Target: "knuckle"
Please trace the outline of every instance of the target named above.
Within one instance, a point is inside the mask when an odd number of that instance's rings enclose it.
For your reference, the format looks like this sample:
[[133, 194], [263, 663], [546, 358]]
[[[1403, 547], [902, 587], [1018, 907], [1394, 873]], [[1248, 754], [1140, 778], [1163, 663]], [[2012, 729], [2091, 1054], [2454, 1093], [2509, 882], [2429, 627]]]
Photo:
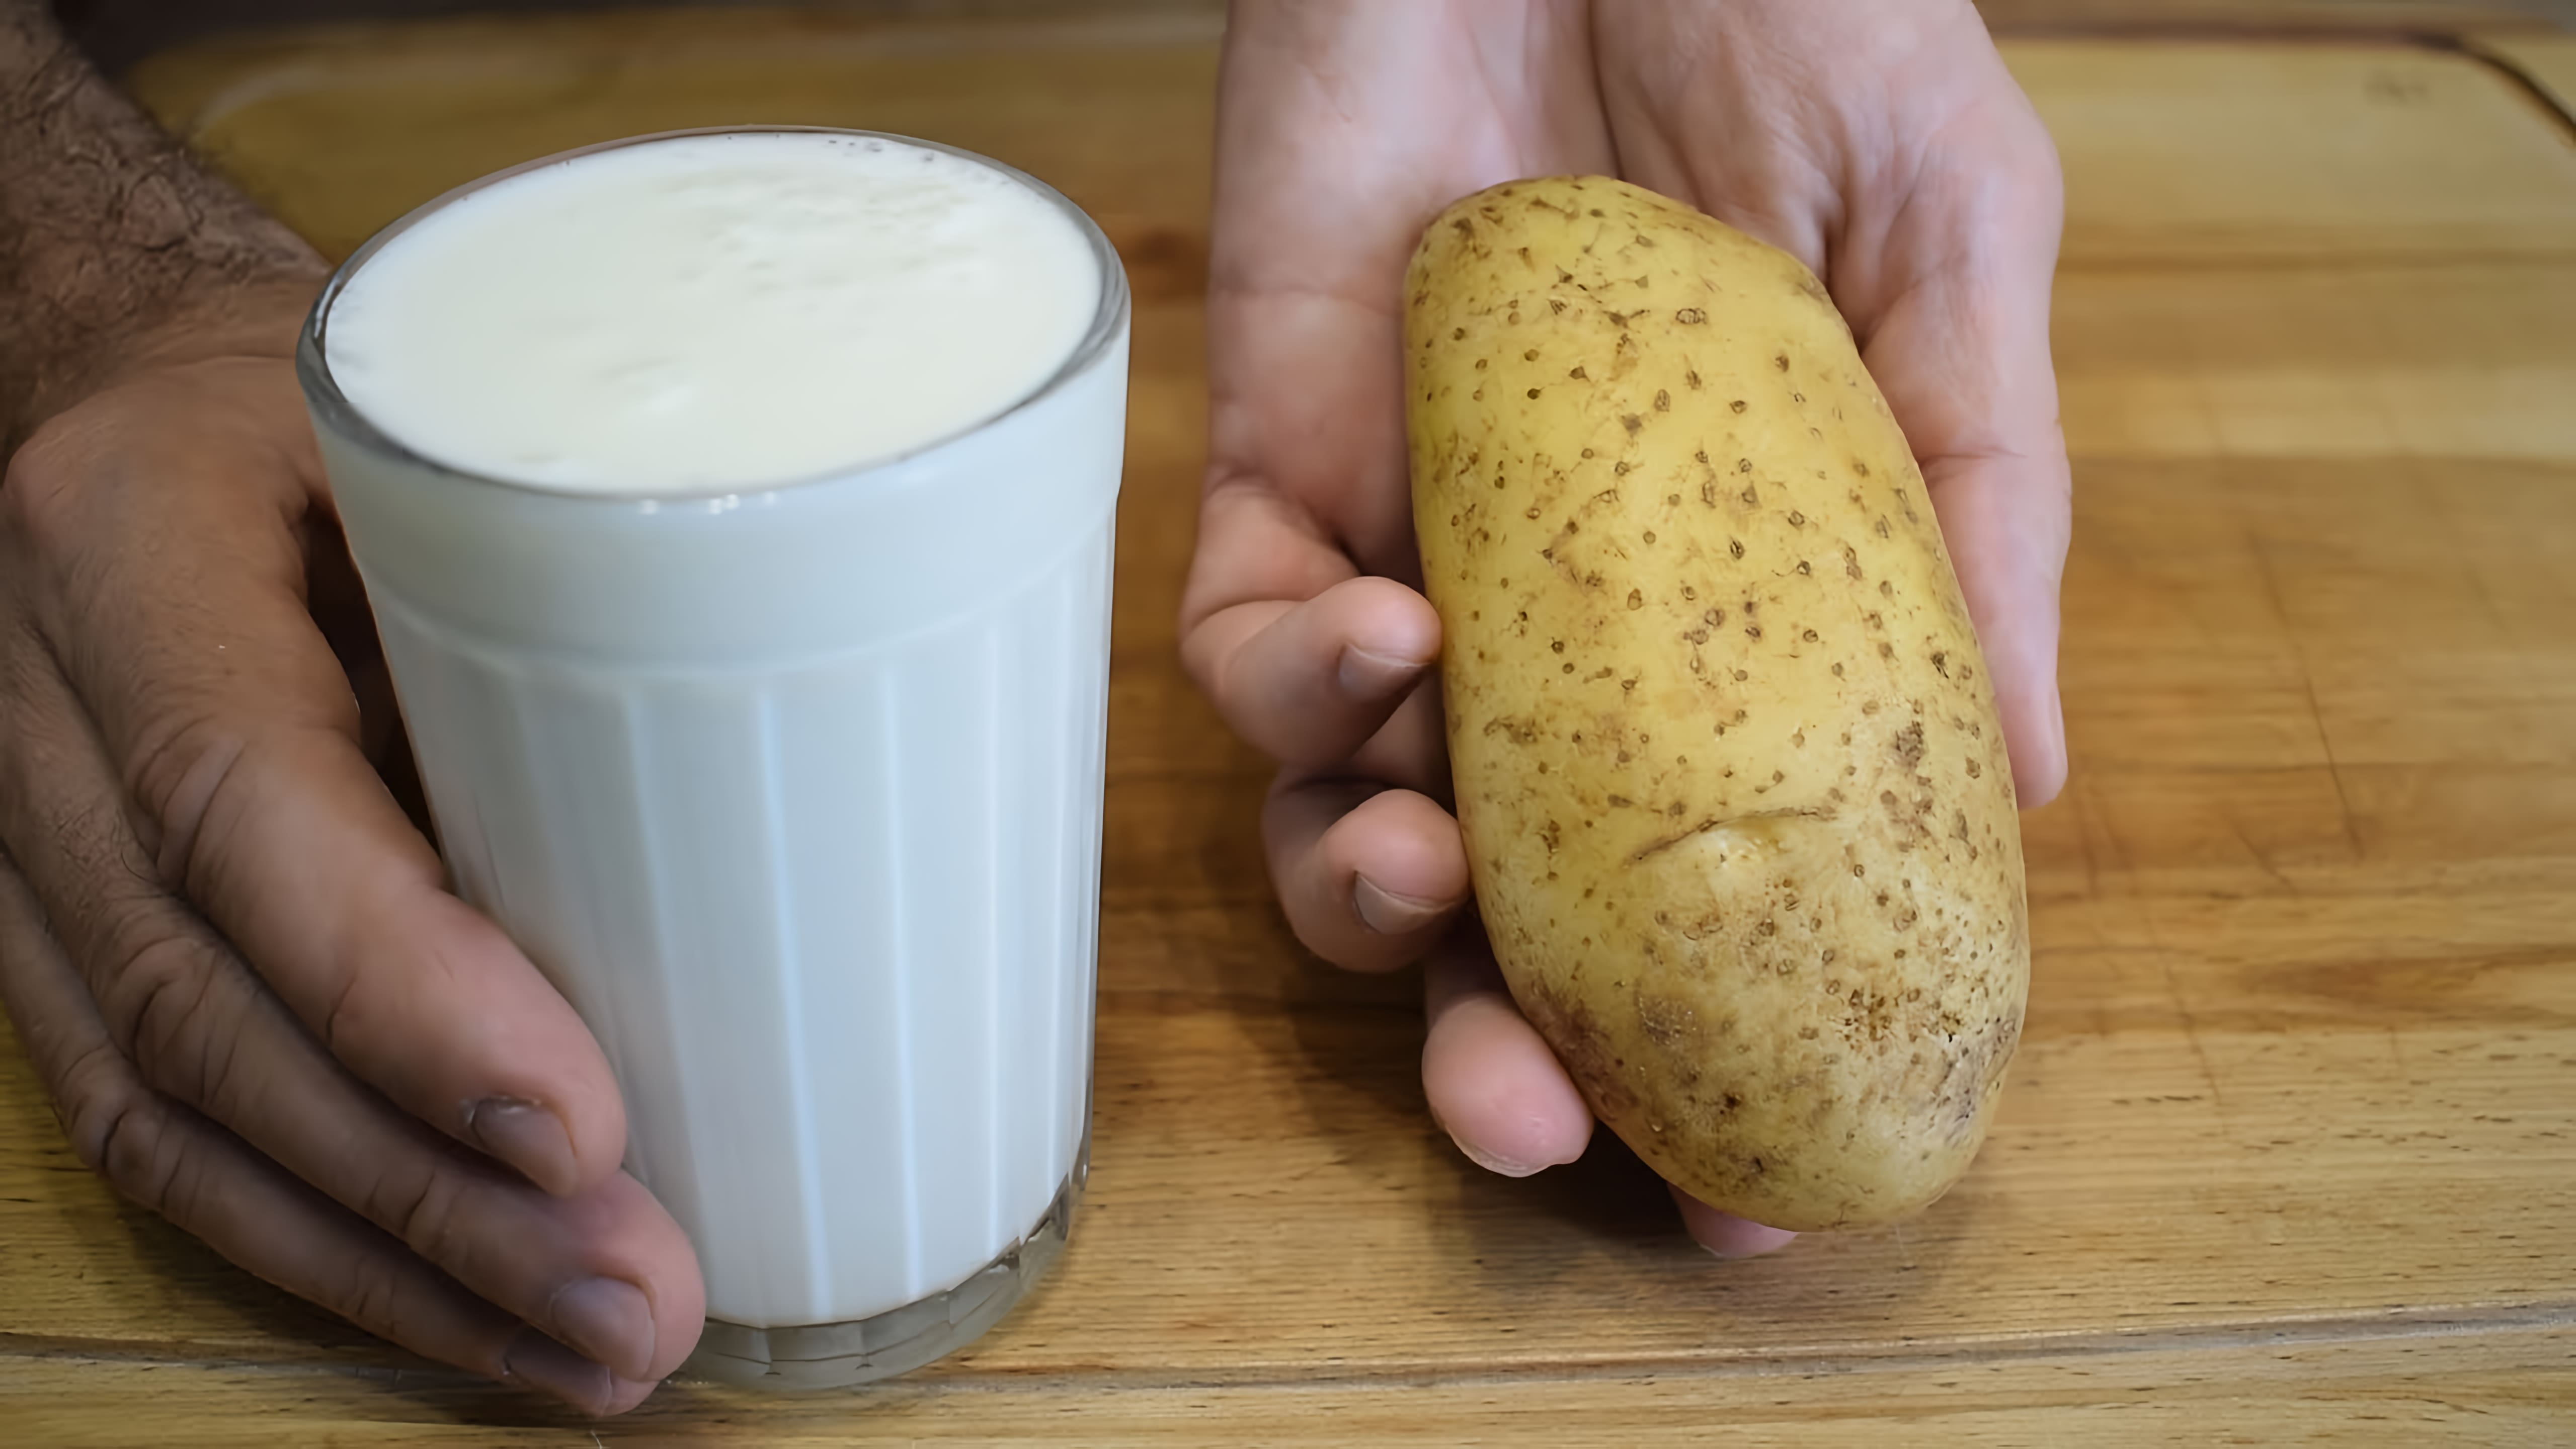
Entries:
[[184, 1100], [205, 1104], [215, 1095], [208, 1042], [219, 1033], [204, 1012], [214, 976], [212, 953], [207, 944], [148, 920], [118, 933], [125, 943], [110, 952], [108, 965], [93, 982], [93, 991], [112, 1035], [146, 1082]]
[[247, 744], [241, 735], [210, 714], [175, 711], [145, 722], [136, 737], [126, 772], [128, 789], [149, 822], [157, 829], [157, 865], [163, 878], [184, 887], [201, 882], [203, 859], [212, 844], [205, 827], [238, 787]]
[[411, 1250], [435, 1264], [455, 1261], [468, 1193], [455, 1172], [437, 1165], [421, 1166], [406, 1164], [381, 1174], [358, 1198], [360, 1213], [404, 1242]]
[[105, 1172], [109, 1146], [132, 1113], [153, 1110], [151, 1094], [122, 1055], [103, 1041], [76, 1057], [61, 1071], [54, 1088], [66, 1137], [77, 1159], [91, 1170]]
[[321, 1015], [317, 1033], [324, 1048], [337, 1056], [341, 1051], [343, 1042], [363, 1026], [366, 1014], [363, 988], [368, 978], [365, 973], [354, 969], [343, 969], [331, 985], [328, 1002]]
[[185, 1223], [172, 1209], [189, 1206], [173, 1197], [173, 1185], [179, 1181], [189, 1158], [185, 1134], [178, 1132], [166, 1105], [141, 1087], [105, 1102], [99, 1120], [75, 1135], [88, 1136], [96, 1143], [95, 1167], [118, 1192], [152, 1211]]
[[0, 472], [0, 521], [29, 541], [40, 554], [58, 549], [75, 533], [85, 471], [76, 465], [83, 431], [74, 414], [64, 414], [40, 424], [9, 458], [4, 472]]
[[52, 844], [72, 867], [50, 914], [83, 976], [115, 1051], [144, 1085], [222, 1118], [245, 997], [237, 988], [248, 979], [231, 975], [229, 949], [189, 910], [166, 893], [129, 835], [113, 819], [115, 806], [98, 803], [52, 819]]
[[408, 1276], [386, 1252], [368, 1252], [351, 1256], [342, 1279], [328, 1292], [327, 1307], [368, 1331], [399, 1341], [408, 1313]]

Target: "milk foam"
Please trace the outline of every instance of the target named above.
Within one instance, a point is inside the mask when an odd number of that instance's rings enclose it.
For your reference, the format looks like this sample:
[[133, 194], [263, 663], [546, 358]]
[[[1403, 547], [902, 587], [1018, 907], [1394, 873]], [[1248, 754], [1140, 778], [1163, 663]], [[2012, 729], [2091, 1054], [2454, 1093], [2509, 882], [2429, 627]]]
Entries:
[[957, 435], [1027, 399], [1060, 370], [1092, 324], [1102, 281], [1089, 239], [1053, 200], [977, 162], [894, 140], [789, 132], [682, 137], [590, 153], [525, 172], [447, 205], [395, 237], [351, 277], [327, 317], [326, 358], [340, 390], [366, 419], [411, 451], [463, 471], [559, 491], [663, 496], [754, 489], [852, 470]]

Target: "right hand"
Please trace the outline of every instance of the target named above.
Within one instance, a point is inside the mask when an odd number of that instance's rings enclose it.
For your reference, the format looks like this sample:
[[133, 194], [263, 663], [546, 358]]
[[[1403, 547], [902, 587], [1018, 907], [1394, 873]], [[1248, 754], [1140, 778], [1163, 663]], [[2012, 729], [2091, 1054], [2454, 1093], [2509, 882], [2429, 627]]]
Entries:
[[0, 992], [78, 1155], [117, 1187], [250, 1272], [432, 1359], [546, 1391], [592, 1414], [630, 1409], [688, 1355], [701, 1327], [704, 1293], [691, 1247], [670, 1215], [621, 1167], [623, 1108], [605, 1058], [575, 1013], [497, 927], [445, 890], [440, 863], [362, 748], [360, 706], [325, 629], [357, 653], [375, 648], [362, 600], [311, 586], [349, 573], [284, 340], [296, 318], [271, 313], [253, 344], [167, 346], [44, 423], [8, 462], [0, 513]]

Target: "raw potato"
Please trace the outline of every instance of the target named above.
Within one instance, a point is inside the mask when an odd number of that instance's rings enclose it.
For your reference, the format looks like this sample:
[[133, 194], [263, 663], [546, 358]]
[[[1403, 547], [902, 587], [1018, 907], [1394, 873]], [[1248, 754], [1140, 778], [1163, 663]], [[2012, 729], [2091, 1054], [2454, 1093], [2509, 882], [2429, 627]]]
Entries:
[[1428, 593], [1445, 626], [1443, 679], [1458, 806], [1483, 919], [1513, 994], [1605, 1121], [1664, 1177], [1715, 1207], [1779, 1228], [1817, 1230], [1880, 1223], [1927, 1206], [1964, 1173], [1985, 1132], [2019, 1033], [2028, 972], [2022, 856], [2007, 756], [1980, 653], [1913, 456], [1823, 288], [1800, 262], [1684, 206], [1615, 180], [1513, 182], [1459, 202], [1428, 229], [1407, 276], [1406, 357], [1414, 510]]

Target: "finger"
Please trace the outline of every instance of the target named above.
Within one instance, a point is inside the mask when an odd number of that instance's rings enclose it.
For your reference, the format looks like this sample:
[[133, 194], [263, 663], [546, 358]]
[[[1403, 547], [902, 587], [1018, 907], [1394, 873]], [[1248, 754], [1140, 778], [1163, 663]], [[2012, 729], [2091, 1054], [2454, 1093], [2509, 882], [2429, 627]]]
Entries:
[[[2050, 293], [2062, 218], [2062, 183], [2046, 131], [1997, 54], [1973, 8], [1959, 5], [1914, 27], [1874, 26], [1855, 8], [1622, 6], [1595, 12], [1662, 42], [1615, 46], [1607, 95], [1626, 173], [1795, 254], [1825, 280], [1923, 470], [1989, 667], [2021, 806], [2041, 805], [2061, 788], [2067, 764], [2056, 682], [2058, 588], [2069, 528], [2068, 476], [2048, 340]], [[1819, 80], [1836, 63], [1897, 77], [1901, 85], [1837, 89]], [[1799, 125], [1782, 128], [1764, 106], [1783, 97], [1825, 102]]]
[[621, 1379], [456, 1284], [395, 1240], [324, 1198], [245, 1147], [238, 1138], [149, 1089], [114, 1045], [79, 975], [47, 933], [25, 884], [5, 857], [0, 857], [0, 998], [59, 1110], [74, 1153], [120, 1192], [204, 1242], [234, 1264], [375, 1334], [437, 1361], [538, 1389], [595, 1415], [622, 1412], [651, 1392], [652, 1382]]
[[2054, 453], [1935, 459], [1924, 472], [1990, 675], [2013, 769], [2017, 803], [2026, 810], [2048, 803], [2064, 785], [2068, 764], [2057, 669], [2060, 632], [2060, 582], [2069, 529], [2068, 473], [2061, 446]]
[[1383, 726], [1343, 763], [1325, 773], [1344, 778], [1367, 780], [1420, 793], [1447, 807], [1454, 795], [1446, 744], [1443, 698], [1437, 676], [1425, 678], [1403, 701]]
[[1305, 946], [1328, 961], [1354, 970], [1385, 971], [1410, 963], [1433, 944], [1469, 899], [1468, 867], [1455, 819], [1421, 793], [1364, 782], [1306, 779], [1284, 773], [1265, 807], [1263, 827], [1272, 878], [1292, 928]]
[[1676, 1187], [1669, 1188], [1689, 1235], [1712, 1254], [1723, 1259], [1736, 1259], [1762, 1255], [1784, 1246], [1799, 1236], [1795, 1232], [1766, 1226], [1719, 1211]]
[[[1409, 581], [1417, 576], [1405, 475], [1400, 334], [1402, 273], [1424, 226], [1452, 200], [1514, 176], [1603, 171], [1613, 160], [1595, 96], [1587, 26], [1580, 7], [1369, 5], [1239, 7], [1221, 59], [1208, 321], [1212, 476], [1222, 485], [1255, 479], [1369, 572]], [[1311, 591], [1244, 597], [1311, 598]]]
[[1918, 457], [1995, 689], [2021, 807], [2043, 805], [2061, 789], [2068, 765], [2057, 681], [2061, 578], [2071, 529], [2071, 484], [2049, 341], [2051, 291], [2062, 213], [2062, 184], [2045, 131], [1987, 44], [1978, 55], [1992, 75], [1954, 144], [1932, 148], [1906, 214], [1917, 218], [1882, 270], [1893, 301], [1872, 317], [1863, 356]]
[[701, 1328], [704, 1295], [688, 1240], [650, 1195], [622, 1172], [575, 1196], [554, 1198], [440, 1136], [363, 1087], [306, 1032], [207, 924], [159, 887], [115, 803], [115, 783], [58, 677], [25, 667], [13, 669], [0, 746], [0, 834], [85, 983], [112, 1042], [149, 1087], [211, 1117], [284, 1169], [401, 1240], [460, 1284], [630, 1379], [657, 1380], [683, 1360]]
[[1438, 618], [1422, 595], [1391, 580], [1354, 576], [1299, 604], [1275, 599], [1225, 607], [1201, 621], [1184, 642], [1185, 661], [1227, 723], [1248, 742], [1283, 763], [1316, 769], [1344, 759], [1379, 730], [1436, 659], [1441, 634]]
[[185, 892], [339, 1059], [424, 1121], [507, 1162], [550, 1192], [576, 1193], [613, 1175], [624, 1152], [624, 1111], [604, 1058], [577, 1016], [495, 926], [443, 890], [440, 864], [361, 753], [351, 688], [305, 609], [297, 524], [323, 495], [317, 460], [290, 372], [280, 363], [203, 364], [125, 401], [128, 414], [158, 416], [158, 428], [67, 427], [38, 437], [12, 465], [9, 493], [46, 642], [101, 732], [161, 876]]
[[1422, 1066], [1424, 1089], [1433, 1116], [1467, 1157], [1491, 1171], [1518, 1178], [1580, 1158], [1590, 1138], [1594, 1120], [1581, 1095], [1546, 1043], [1520, 1014], [1478, 933], [1462, 929], [1428, 959], [1425, 976], [1427, 1031]]

